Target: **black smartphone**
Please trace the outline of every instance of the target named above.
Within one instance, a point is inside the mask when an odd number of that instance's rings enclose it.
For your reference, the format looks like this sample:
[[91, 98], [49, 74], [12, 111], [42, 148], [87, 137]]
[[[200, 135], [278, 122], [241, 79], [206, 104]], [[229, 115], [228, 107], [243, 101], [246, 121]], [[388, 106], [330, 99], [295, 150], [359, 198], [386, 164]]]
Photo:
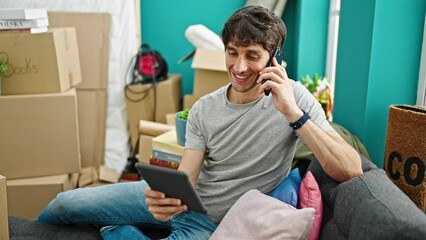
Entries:
[[[279, 51], [278, 47], [271, 56], [266, 66], [267, 67], [268, 67], [272, 66], [273, 58], [278, 56]], [[265, 90], [264, 88], [264, 93], [267, 97], [270, 94], [271, 90], [270, 88], [266, 88]], [[270, 79], [263, 79], [261, 83], [262, 84], [263, 84], [267, 81], [272, 80]], [[277, 61], [280, 62], [278, 59], [277, 57]]]

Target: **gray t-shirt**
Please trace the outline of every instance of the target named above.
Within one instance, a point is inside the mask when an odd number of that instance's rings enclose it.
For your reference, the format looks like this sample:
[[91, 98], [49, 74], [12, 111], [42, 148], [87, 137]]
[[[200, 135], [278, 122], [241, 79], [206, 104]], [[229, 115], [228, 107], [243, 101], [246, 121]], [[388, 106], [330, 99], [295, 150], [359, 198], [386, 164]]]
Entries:
[[[263, 193], [270, 193], [289, 173], [298, 137], [289, 126], [289, 122], [273, 105], [271, 96], [264, 96], [250, 103], [244, 104], [234, 104], [229, 102], [226, 95], [229, 84], [201, 98], [195, 103], [191, 109], [187, 124], [185, 148], [206, 151], [206, 157], [196, 185], [196, 190], [208, 209], [208, 215], [215, 223], [219, 223], [230, 208], [242, 194], [251, 189], [257, 189]], [[313, 121], [326, 132], [334, 130], [328, 122], [320, 105], [306, 88], [298, 82], [294, 82], [293, 86], [297, 105], [303, 110], [308, 113]]]

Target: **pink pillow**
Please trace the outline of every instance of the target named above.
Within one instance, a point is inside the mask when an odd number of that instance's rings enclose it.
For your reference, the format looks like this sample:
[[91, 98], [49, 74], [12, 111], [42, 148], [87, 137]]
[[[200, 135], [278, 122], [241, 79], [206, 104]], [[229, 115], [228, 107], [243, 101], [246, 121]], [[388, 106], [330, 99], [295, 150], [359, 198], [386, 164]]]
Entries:
[[311, 208], [297, 209], [290, 205], [279, 200], [261, 193], [259, 190], [252, 189], [240, 197], [230, 209], [225, 216], [212, 235], [209, 240], [241, 240], [239, 239], [250, 240], [264, 239], [273, 240], [293, 240], [306, 239], [311, 229], [314, 218], [315, 209]]
[[314, 222], [313, 223], [312, 228], [307, 239], [310, 240], [315, 240], [319, 239], [322, 221], [323, 211], [323, 207], [320, 189], [318, 184], [310, 171], [308, 171], [302, 181], [299, 191], [299, 202], [298, 207], [299, 209], [306, 208], [314, 208], [315, 210]]

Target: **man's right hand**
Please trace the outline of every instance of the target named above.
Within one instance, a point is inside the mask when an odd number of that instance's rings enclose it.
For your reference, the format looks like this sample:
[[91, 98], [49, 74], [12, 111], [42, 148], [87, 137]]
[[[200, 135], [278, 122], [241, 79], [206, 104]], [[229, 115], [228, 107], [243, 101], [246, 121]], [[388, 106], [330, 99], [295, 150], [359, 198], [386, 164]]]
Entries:
[[149, 189], [145, 189], [144, 193], [146, 197], [146, 202], [148, 209], [153, 215], [157, 219], [161, 221], [165, 221], [169, 220], [174, 216], [182, 212], [187, 210], [187, 206], [183, 204], [180, 199], [170, 198], [166, 198], [164, 193], [156, 191]]

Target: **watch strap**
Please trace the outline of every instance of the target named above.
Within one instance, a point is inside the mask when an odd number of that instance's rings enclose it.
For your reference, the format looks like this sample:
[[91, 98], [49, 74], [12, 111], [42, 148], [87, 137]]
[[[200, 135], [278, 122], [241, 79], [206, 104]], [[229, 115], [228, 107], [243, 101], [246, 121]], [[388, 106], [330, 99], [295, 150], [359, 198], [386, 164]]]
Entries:
[[306, 112], [302, 110], [303, 114], [303, 116], [301, 118], [294, 122], [289, 124], [290, 127], [294, 130], [296, 130], [303, 126], [310, 118], [310, 116]]

